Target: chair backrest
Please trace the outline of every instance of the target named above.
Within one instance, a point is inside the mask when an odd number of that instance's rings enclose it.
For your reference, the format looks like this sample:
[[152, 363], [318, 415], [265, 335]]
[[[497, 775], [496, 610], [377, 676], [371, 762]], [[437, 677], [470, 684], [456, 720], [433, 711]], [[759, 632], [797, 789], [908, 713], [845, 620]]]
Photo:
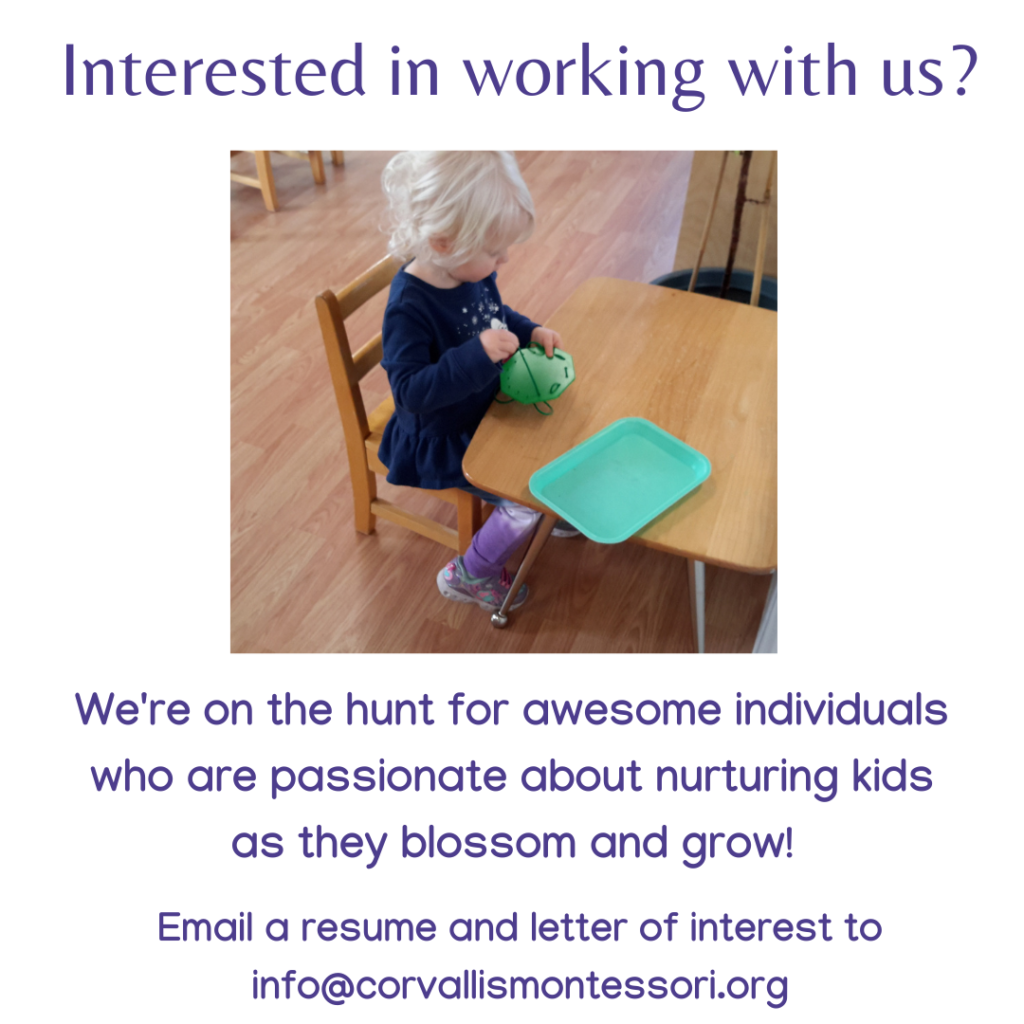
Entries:
[[328, 290], [317, 296], [315, 300], [337, 402], [347, 440], [352, 454], [352, 440], [361, 445], [370, 432], [359, 383], [382, 359], [382, 336], [380, 332], [353, 352], [345, 327], [345, 320], [366, 302], [389, 285], [401, 265], [390, 257], [384, 257], [339, 293]]

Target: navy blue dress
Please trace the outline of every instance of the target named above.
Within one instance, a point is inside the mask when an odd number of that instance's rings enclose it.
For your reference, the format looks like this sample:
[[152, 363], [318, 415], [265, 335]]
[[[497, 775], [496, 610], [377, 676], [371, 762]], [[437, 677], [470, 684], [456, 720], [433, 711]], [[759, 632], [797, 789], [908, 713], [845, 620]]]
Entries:
[[518, 337], [521, 347], [528, 345], [536, 323], [503, 305], [496, 284], [496, 273], [478, 283], [464, 283], [452, 289], [439, 289], [401, 270], [393, 280], [383, 322], [383, 359], [396, 409], [385, 429], [378, 455], [389, 470], [387, 480], [394, 484], [432, 489], [466, 486], [461, 462], [476, 429], [498, 390], [500, 367], [489, 359], [478, 336], [497, 320]]

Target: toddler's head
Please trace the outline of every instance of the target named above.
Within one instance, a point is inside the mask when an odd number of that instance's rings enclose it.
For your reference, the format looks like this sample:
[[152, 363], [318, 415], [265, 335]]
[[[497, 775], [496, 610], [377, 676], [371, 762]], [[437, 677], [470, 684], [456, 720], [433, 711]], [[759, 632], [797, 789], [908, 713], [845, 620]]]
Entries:
[[462, 266], [483, 254], [501, 252], [511, 244], [525, 240], [533, 230], [534, 214], [532, 200], [511, 152], [404, 152], [391, 159], [381, 178], [388, 199], [391, 231], [389, 252], [401, 260], [415, 258], [447, 270]]

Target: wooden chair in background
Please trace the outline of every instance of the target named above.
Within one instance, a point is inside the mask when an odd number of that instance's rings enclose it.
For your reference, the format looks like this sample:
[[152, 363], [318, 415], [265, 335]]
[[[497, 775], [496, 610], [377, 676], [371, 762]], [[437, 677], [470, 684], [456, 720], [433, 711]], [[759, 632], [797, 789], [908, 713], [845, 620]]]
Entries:
[[[664, 284], [674, 276], [678, 282], [669, 286], [713, 294], [704, 288], [731, 276], [735, 268], [742, 282], [738, 288], [745, 289], [749, 278], [750, 305], [760, 305], [763, 278], [767, 275], [774, 289], [777, 282], [777, 189], [775, 184], [777, 153], [773, 151], [703, 151], [694, 153], [673, 271], [652, 283]], [[733, 202], [718, 203], [720, 195], [736, 197]], [[705, 262], [711, 265], [701, 281], [701, 271]], [[685, 283], [678, 281], [681, 271], [689, 276]], [[757, 232], [751, 230], [757, 220]], [[772, 301], [766, 308], [776, 308]]]
[[[249, 152], [255, 156], [257, 173], [257, 178], [231, 171], [231, 180], [260, 189], [263, 196], [266, 207], [269, 212], [276, 212], [281, 208], [278, 200], [270, 157], [272, 151], [231, 151], [232, 156], [239, 152]], [[277, 151], [282, 155], [310, 162], [315, 183], [324, 184], [326, 179], [322, 155], [322, 151]], [[331, 151], [332, 164], [339, 166], [344, 164], [344, 151]]]
[[480, 499], [456, 488], [440, 491], [421, 491], [457, 505], [459, 527], [455, 529], [377, 497], [377, 475], [385, 476], [388, 470], [379, 458], [378, 451], [384, 429], [395, 408], [391, 395], [367, 416], [359, 382], [382, 360], [382, 337], [380, 332], [356, 350], [351, 348], [344, 321], [366, 302], [389, 285], [400, 265], [386, 256], [340, 292], [324, 291], [315, 300], [338, 407], [343, 426], [353, 491], [356, 531], [366, 534], [374, 533], [377, 515], [463, 553], [467, 550], [472, 537], [482, 524], [482, 509]]

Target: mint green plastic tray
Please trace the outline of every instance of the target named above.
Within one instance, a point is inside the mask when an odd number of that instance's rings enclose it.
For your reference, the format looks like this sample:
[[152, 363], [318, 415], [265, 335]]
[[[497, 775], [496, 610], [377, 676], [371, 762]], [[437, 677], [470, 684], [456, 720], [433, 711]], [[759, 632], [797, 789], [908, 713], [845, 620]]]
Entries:
[[644, 418], [630, 417], [616, 421], [534, 473], [528, 484], [533, 495], [592, 540], [609, 544], [623, 542], [698, 486], [711, 475], [711, 463], [704, 455]]

